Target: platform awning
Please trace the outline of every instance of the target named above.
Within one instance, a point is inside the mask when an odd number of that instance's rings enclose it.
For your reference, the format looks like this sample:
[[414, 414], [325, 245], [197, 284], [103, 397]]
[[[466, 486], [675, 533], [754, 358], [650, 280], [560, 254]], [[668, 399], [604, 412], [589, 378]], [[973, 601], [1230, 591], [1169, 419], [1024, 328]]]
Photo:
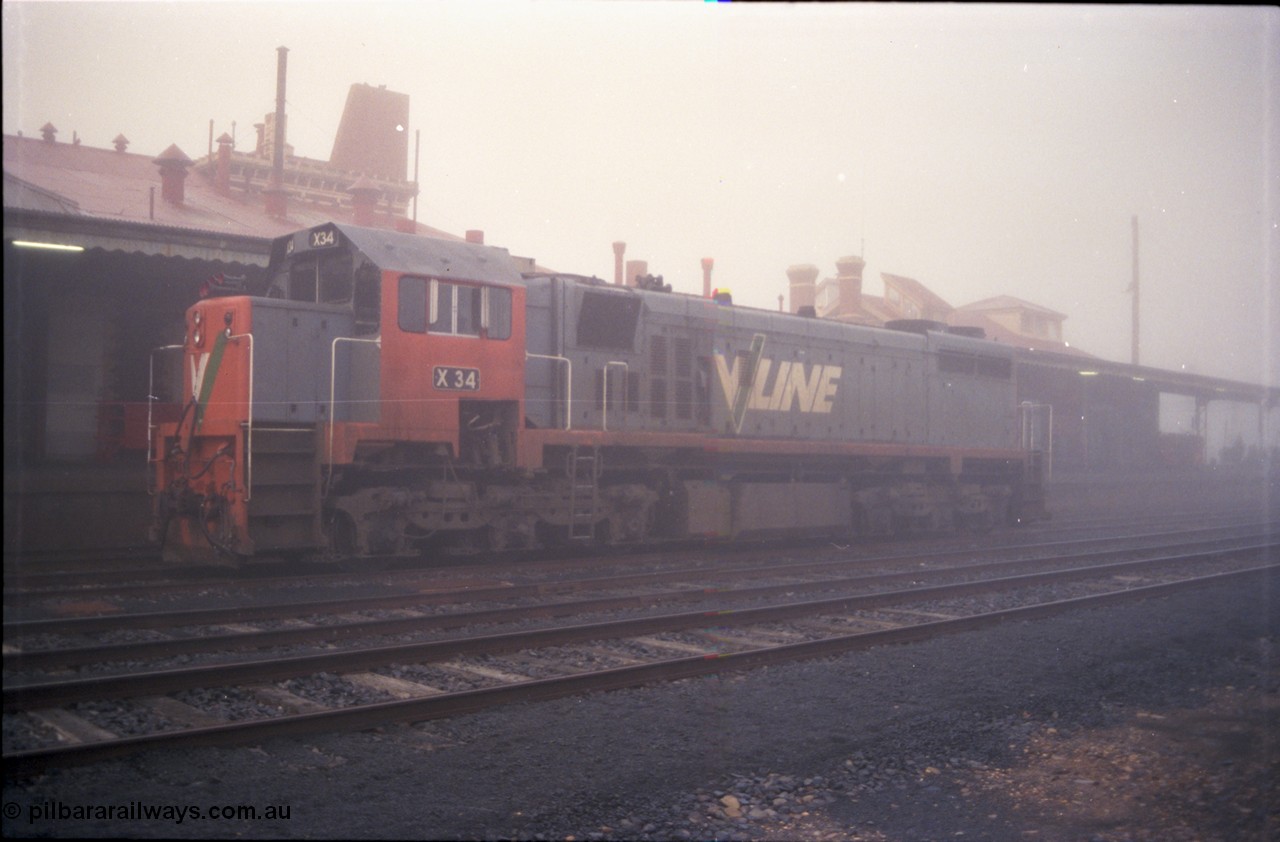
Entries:
[[267, 238], [250, 237], [125, 221], [105, 220], [101, 218], [6, 208], [4, 214], [4, 237], [6, 241], [81, 247], [86, 250], [97, 249], [153, 256], [181, 258], [265, 267], [268, 263], [271, 241]]

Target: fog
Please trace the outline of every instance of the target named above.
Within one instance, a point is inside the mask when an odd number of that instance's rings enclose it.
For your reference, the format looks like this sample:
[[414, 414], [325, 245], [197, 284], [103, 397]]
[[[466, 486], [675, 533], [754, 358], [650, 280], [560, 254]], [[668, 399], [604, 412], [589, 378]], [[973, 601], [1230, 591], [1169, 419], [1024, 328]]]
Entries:
[[174, 142], [193, 158], [207, 154], [210, 119], [218, 135], [235, 127], [240, 150], [252, 146], [254, 124], [275, 107], [276, 47], [288, 46], [288, 140], [298, 155], [328, 159], [349, 85], [362, 81], [410, 94], [412, 132], [420, 132], [418, 221], [456, 232], [482, 228], [489, 242], [558, 270], [612, 277], [615, 239], [680, 291], [701, 291], [701, 257], [715, 258], [714, 282], [748, 305], [776, 309], [789, 264], [814, 263], [829, 277], [841, 255], [863, 254], [867, 293], [880, 294], [880, 272], [912, 276], [956, 306], [1005, 293], [1066, 313], [1063, 337], [1074, 346], [1110, 360], [1130, 360], [1131, 218], [1140, 219], [1141, 363], [1280, 386], [1280, 300], [1275, 247], [1280, 241], [1280, 13], [1270, 8], [531, 2], [401, 3], [5, 2], [3, 6], [3, 132], [33, 135], [51, 121], [63, 139], [106, 148], [122, 132], [134, 153], [155, 154]]

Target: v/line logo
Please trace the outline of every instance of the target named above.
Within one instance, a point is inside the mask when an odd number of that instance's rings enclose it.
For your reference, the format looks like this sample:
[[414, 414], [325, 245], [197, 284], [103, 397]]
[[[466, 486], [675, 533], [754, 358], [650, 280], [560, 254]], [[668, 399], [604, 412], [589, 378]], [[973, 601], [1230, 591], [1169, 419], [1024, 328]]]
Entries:
[[193, 354], [189, 358], [191, 373], [191, 398], [198, 400], [203, 386], [206, 371], [210, 355], [207, 353], [201, 353], [197, 355]]
[[774, 369], [774, 361], [762, 355], [764, 336], [757, 334], [748, 355], [735, 355], [730, 364], [722, 352], [714, 353], [717, 372], [727, 406], [733, 417], [735, 428], [739, 430], [747, 409], [775, 412], [831, 413], [843, 368], [837, 365], [815, 364], [807, 366], [804, 362], [783, 360]]
[[199, 427], [212, 390], [227, 342], [226, 332], [218, 332], [211, 353], [194, 353], [189, 357], [191, 392], [192, 398], [195, 403], [195, 428]]

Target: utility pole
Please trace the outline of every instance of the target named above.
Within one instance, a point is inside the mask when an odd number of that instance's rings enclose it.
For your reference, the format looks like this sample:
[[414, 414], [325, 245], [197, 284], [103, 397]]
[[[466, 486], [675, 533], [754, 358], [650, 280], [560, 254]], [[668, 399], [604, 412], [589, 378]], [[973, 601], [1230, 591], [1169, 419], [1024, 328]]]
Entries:
[[1139, 276], [1139, 227], [1138, 218], [1135, 214], [1132, 218], [1132, 282], [1129, 290], [1132, 294], [1132, 326], [1131, 349], [1131, 363], [1136, 366], [1140, 361], [1139, 307], [1140, 299]]

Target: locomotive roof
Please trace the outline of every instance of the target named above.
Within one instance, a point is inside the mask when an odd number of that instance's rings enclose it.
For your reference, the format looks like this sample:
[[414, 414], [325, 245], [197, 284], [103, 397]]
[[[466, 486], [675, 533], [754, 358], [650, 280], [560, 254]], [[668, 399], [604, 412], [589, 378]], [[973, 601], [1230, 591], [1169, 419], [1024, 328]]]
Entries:
[[[272, 248], [272, 264], [276, 263], [289, 254], [324, 251], [332, 245], [313, 245], [313, 237], [317, 232], [336, 231], [359, 252], [382, 270], [511, 285], [521, 284], [521, 275], [506, 249], [480, 244], [429, 237], [383, 229], [368, 228], [338, 223], [330, 224], [300, 231], [276, 240]], [[287, 251], [292, 242], [292, 252]]]
[[527, 285], [549, 280], [554, 277], [570, 285], [582, 287], [605, 294], [638, 297], [650, 313], [688, 322], [715, 330], [715, 326], [807, 337], [819, 341], [844, 342], [856, 341], [884, 348], [942, 348], [969, 353], [1012, 357], [1015, 348], [994, 341], [937, 330], [906, 331], [874, 326], [862, 325], [736, 305], [722, 305], [705, 298], [680, 293], [660, 292], [610, 285], [597, 279], [559, 274], [525, 278]]

